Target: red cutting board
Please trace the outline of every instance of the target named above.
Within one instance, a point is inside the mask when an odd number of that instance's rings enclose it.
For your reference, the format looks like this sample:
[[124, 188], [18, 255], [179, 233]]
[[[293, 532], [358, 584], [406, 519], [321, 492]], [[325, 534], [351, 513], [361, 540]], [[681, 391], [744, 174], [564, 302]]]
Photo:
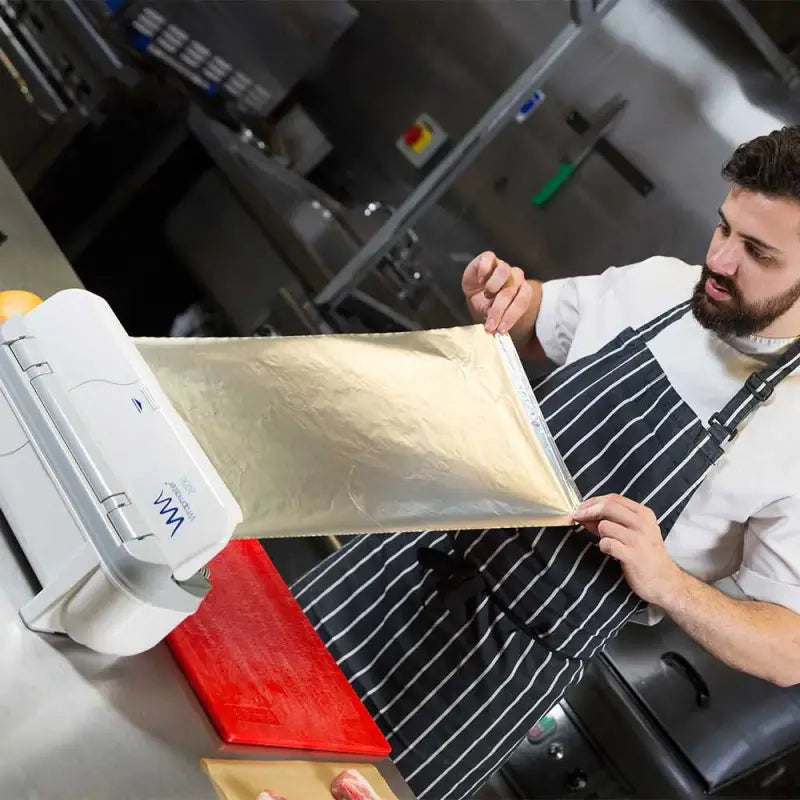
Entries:
[[240, 540], [231, 542], [211, 563], [212, 589], [197, 611], [167, 638], [172, 652], [224, 741], [231, 743], [380, 756], [388, 755], [391, 748], [323, 644], [258, 541]]

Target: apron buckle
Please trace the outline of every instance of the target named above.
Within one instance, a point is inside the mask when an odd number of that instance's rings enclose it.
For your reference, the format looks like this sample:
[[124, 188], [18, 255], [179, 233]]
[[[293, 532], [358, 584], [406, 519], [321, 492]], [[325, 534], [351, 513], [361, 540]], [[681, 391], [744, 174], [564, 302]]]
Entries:
[[767, 401], [771, 396], [774, 390], [774, 386], [768, 381], [760, 377], [758, 373], [754, 373], [749, 376], [745, 382], [745, 388], [758, 400], [763, 403]]
[[736, 436], [737, 430], [728, 428], [724, 423], [718, 412], [715, 412], [709, 419], [707, 431], [713, 440], [721, 447], [727, 440], [732, 439]]

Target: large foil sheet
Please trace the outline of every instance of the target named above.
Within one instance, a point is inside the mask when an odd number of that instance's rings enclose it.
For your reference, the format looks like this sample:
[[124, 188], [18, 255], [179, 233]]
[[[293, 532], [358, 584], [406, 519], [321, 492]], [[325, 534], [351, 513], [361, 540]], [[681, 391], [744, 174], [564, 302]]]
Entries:
[[565, 524], [579, 502], [578, 493], [557, 452], [509, 337], [488, 335], [480, 326], [420, 332], [246, 339], [142, 339], [136, 343], [164, 389], [242, 507], [244, 521], [234, 535], [249, 538], [550, 525]]

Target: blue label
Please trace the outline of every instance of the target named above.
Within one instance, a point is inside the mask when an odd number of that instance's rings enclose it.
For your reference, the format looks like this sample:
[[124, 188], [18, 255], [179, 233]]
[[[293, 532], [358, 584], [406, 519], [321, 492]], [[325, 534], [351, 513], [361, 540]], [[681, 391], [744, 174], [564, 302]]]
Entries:
[[537, 107], [544, 101], [545, 97], [544, 93], [538, 89], [522, 105], [516, 115], [516, 120], [520, 122], [524, 121], [532, 112]]

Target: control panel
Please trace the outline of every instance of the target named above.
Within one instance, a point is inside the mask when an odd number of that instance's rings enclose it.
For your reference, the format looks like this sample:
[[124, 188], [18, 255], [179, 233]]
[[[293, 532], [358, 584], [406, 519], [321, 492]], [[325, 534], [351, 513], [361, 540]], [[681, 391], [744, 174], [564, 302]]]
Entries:
[[565, 703], [561, 703], [540, 719], [501, 770], [502, 776], [521, 798], [532, 800], [556, 798], [581, 798], [585, 800], [598, 800], [602, 798], [617, 798], [630, 796], [629, 789], [610, 764], [603, 759]]

